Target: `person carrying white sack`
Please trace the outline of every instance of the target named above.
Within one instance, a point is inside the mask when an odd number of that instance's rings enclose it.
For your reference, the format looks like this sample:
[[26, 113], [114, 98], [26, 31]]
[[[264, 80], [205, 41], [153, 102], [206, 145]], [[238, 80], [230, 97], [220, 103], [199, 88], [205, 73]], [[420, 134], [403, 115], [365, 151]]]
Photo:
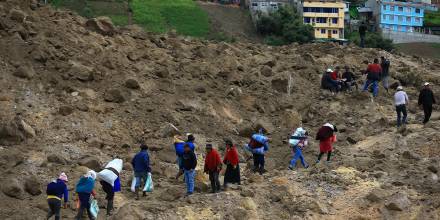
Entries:
[[122, 159], [118, 159], [116, 158], [108, 163], [102, 171], [98, 173], [98, 178], [100, 179], [100, 183], [102, 186], [103, 190], [106, 194], [107, 206], [107, 214], [108, 216], [112, 215], [113, 207], [113, 203], [115, 192], [120, 192], [121, 190], [120, 180], [119, 175], [120, 177], [120, 172], [122, 171], [123, 163]]
[[[132, 160], [132, 164], [134, 173], [135, 181], [135, 189], [134, 189], [136, 196], [136, 200], [139, 200], [139, 188], [140, 188], [146, 184], [147, 182], [148, 177], [151, 177], [151, 172], [150, 161], [148, 151], [148, 147], [145, 143], [140, 145], [141, 151], [136, 154]], [[146, 191], [144, 191], [143, 194], [144, 198], [146, 195]]]

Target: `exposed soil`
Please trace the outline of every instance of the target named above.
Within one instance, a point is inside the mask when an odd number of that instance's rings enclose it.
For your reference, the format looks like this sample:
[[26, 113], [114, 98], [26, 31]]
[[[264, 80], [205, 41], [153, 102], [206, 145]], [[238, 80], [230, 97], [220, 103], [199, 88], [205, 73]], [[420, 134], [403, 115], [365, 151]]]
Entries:
[[[434, 93], [439, 94], [440, 61], [355, 47], [324, 43], [275, 47], [249, 43], [218, 43], [170, 35], [152, 35], [135, 26], [117, 30], [106, 18], [87, 20], [70, 12], [41, 7], [29, 0], [0, 0], [0, 166], [0, 219], [44, 219], [47, 211], [45, 185], [61, 172], [67, 172], [72, 199], [76, 180], [89, 169], [99, 170], [115, 155], [126, 161], [121, 177], [123, 191], [116, 195], [114, 216], [106, 217], [103, 210], [98, 219], [374, 219], [439, 219], [440, 208], [438, 172], [440, 168], [439, 151], [440, 114], [436, 105], [432, 121], [424, 126], [420, 124], [422, 113], [417, 107], [417, 94], [422, 81], [430, 81], [434, 86]], [[365, 67], [364, 62], [385, 54], [391, 61], [392, 83], [401, 82], [410, 96], [409, 125], [404, 129], [396, 129], [392, 96], [381, 89], [379, 97], [372, 100], [368, 93], [355, 92], [333, 95], [319, 88], [322, 71], [329, 67], [350, 65], [363, 83], [359, 74]], [[286, 169], [291, 156], [286, 137], [294, 128], [302, 124], [313, 137], [324, 122], [332, 122], [340, 129], [332, 163], [315, 165], [308, 169], [299, 168], [293, 171]], [[202, 172], [204, 145], [209, 141], [223, 153], [223, 140], [227, 137], [233, 139], [239, 149], [243, 184], [217, 194], [209, 194], [208, 179]], [[195, 195], [185, 199], [184, 181], [174, 179], [177, 169], [172, 139], [174, 133], [195, 133], [199, 161]], [[145, 140], [150, 147], [155, 190], [137, 202], [129, 189], [132, 173], [129, 162], [138, 149], [139, 140]], [[251, 172], [249, 157], [242, 147], [248, 140], [249, 133], [262, 126], [273, 140], [266, 160], [268, 172], [261, 176]], [[319, 143], [313, 140], [305, 152], [307, 161], [314, 165]], [[61, 210], [63, 219], [73, 219], [76, 211], [72, 201], [69, 208]], [[99, 203], [104, 209], [106, 203], [100, 184], [96, 184]]]
[[426, 58], [436, 59], [440, 59], [440, 44], [430, 43], [406, 43], [404, 44], [399, 44], [397, 45], [398, 51], [411, 55], [414, 55]]

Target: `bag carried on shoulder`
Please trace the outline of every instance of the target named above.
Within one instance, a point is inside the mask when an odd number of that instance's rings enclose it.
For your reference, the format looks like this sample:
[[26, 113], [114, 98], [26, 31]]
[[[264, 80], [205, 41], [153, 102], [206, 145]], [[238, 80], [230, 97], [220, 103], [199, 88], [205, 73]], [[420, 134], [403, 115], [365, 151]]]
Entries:
[[249, 143], [248, 146], [253, 149], [258, 148], [260, 148], [264, 146], [264, 145], [268, 140], [269, 139], [265, 136], [260, 134], [253, 134], [251, 138]]

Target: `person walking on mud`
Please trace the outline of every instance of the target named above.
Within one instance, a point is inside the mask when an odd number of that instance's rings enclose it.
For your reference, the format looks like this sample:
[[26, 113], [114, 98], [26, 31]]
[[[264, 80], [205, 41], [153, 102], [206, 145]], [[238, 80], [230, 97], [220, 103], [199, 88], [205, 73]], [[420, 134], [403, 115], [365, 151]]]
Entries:
[[82, 176], [81, 177], [76, 186], [76, 191], [78, 195], [79, 199], [80, 205], [77, 215], [76, 214], [75, 220], [79, 220], [83, 218], [82, 217], [85, 210], [86, 211], [89, 219], [94, 220], [94, 218], [90, 210], [91, 204], [90, 202], [91, 196], [96, 197], [96, 192], [95, 194], [94, 188], [96, 177], [97, 175], [95, 171], [91, 170], [89, 171], [88, 171], [86, 175]]
[[332, 143], [336, 142], [336, 136], [334, 133], [338, 131], [336, 127], [336, 126], [333, 125], [329, 123], [325, 123], [319, 130], [316, 136], [316, 140], [320, 140], [320, 152], [317, 159], [316, 164], [320, 163], [321, 157], [325, 154], [327, 154], [327, 163], [331, 163], [330, 162], [331, 157], [333, 149]]
[[66, 185], [67, 181], [68, 183], [68, 178], [67, 176], [64, 172], [59, 175], [58, 179], [54, 180], [47, 185], [46, 194], [47, 192], [47, 201], [49, 206], [49, 210], [46, 219], [48, 220], [53, 216], [55, 216], [55, 220], [60, 220], [61, 204], [61, 200], [64, 199], [64, 209], [68, 208], [67, 207], [68, 199], [68, 189]]
[[225, 156], [223, 162], [225, 165], [226, 163], [226, 169], [224, 177], [224, 188], [227, 189], [228, 183], [236, 183], [239, 185], [241, 184], [240, 177], [239, 156], [237, 150], [235, 146], [231, 140], [227, 139], [228, 140], [225, 140], [226, 149]]
[[304, 168], [308, 168], [309, 166], [305, 160], [305, 159], [302, 152], [304, 148], [308, 145], [308, 132], [301, 127], [300, 127], [295, 130], [295, 132], [290, 136], [289, 140], [289, 144], [292, 149], [293, 154], [293, 158], [290, 162], [289, 169], [293, 170], [296, 166], [297, 160], [300, 159], [301, 163], [302, 164]]
[[364, 85], [363, 91], [366, 92], [371, 84], [373, 91], [373, 97], [377, 97], [378, 95], [379, 90], [378, 85], [378, 81], [380, 80], [380, 76], [382, 72], [382, 69], [380, 65], [379, 64], [379, 60], [376, 58], [375, 58], [373, 63], [368, 65], [367, 69], [365, 72], [366, 75], [367, 73], [367, 79]]
[[191, 149], [190, 145], [185, 143], [184, 148], [184, 153], [182, 157], [182, 162], [184, 174], [184, 178], [186, 183], [187, 189], [187, 196], [192, 195], [194, 191], [195, 167], [196, 169], [197, 163], [197, 159], [195, 154]]
[[424, 113], [424, 117], [423, 124], [426, 124], [430, 119], [432, 112], [432, 105], [437, 103], [436, 102], [436, 101], [433, 93], [430, 87], [430, 83], [426, 82], [425, 81], [423, 89], [420, 92], [418, 101], [418, 105], [423, 107]]
[[208, 174], [211, 183], [212, 193], [215, 193], [220, 191], [221, 187], [219, 179], [219, 174], [222, 168], [222, 162], [219, 154], [215, 148], [214, 150], [212, 144], [208, 143], [207, 145], [206, 143], [206, 151], [207, 153], [205, 159], [204, 172]]
[[[404, 91], [402, 86], [398, 86], [397, 89], [397, 91], [394, 96], [396, 110], [397, 116], [397, 127], [399, 127], [403, 124], [404, 126], [407, 122], [407, 107], [406, 107], [409, 102], [408, 96], [406, 92]], [[402, 119], [402, 115], [403, 113], [403, 117]]]
[[260, 129], [259, 133], [253, 134], [251, 137], [250, 141], [245, 147], [245, 149], [252, 153], [253, 163], [254, 161], [254, 166], [253, 171], [255, 172], [259, 172], [260, 175], [263, 175], [266, 171], [264, 167], [265, 165], [265, 154], [269, 149], [269, 138], [264, 135], [262, 129]]
[[[150, 158], [148, 152], [148, 147], [146, 144], [142, 143], [140, 146], [141, 151], [137, 153], [132, 160], [131, 163], [133, 167], [134, 175], [136, 180], [135, 187], [136, 200], [139, 200], [139, 192], [143, 187], [146, 182], [148, 175], [151, 171], [150, 162]], [[143, 197], [145, 197], [147, 192], [143, 192]]]

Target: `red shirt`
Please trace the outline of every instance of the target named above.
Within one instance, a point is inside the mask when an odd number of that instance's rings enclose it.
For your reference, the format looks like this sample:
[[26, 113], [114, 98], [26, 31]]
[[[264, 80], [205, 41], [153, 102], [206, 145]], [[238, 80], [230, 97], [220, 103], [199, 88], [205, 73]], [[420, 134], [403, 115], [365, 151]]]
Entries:
[[320, 142], [320, 151], [321, 153], [325, 153], [333, 151], [332, 143], [336, 142], [336, 136], [334, 135], [332, 136], [331, 136], [321, 141]]
[[382, 69], [380, 65], [375, 63], [371, 64], [369, 64], [367, 68], [367, 73], [371, 73], [380, 74], [382, 71]]
[[339, 78], [338, 74], [339, 73], [335, 71], [330, 74], [331, 79], [336, 80]]
[[204, 170], [207, 171], [218, 171], [219, 165], [223, 164], [222, 163], [219, 153], [214, 149], [212, 149], [211, 152], [210, 152], [206, 155], [205, 162]]
[[234, 166], [238, 165], [239, 161], [238, 153], [235, 146], [233, 146], [233, 147], [229, 149], [227, 147], [225, 155], [223, 162], [226, 164], [228, 163]]

